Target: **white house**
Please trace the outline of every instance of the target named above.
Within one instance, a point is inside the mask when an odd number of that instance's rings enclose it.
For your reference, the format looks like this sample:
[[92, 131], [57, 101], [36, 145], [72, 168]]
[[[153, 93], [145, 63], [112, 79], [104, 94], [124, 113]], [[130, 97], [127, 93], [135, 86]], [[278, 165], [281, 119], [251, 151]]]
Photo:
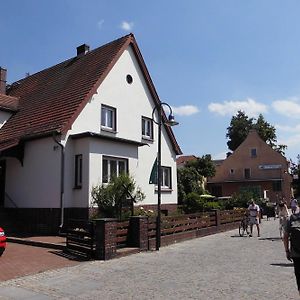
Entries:
[[[152, 112], [159, 105], [160, 101], [133, 34], [129, 34], [89, 52], [88, 45], [77, 46], [77, 56], [25, 78], [10, 85], [6, 85], [6, 70], [0, 67], [0, 206], [17, 210], [19, 214], [36, 224], [58, 226], [68, 216], [86, 217], [91, 204], [91, 190], [93, 185], [107, 182], [111, 174], [127, 170], [134, 178], [146, 196], [143, 205], [149, 206], [157, 204], [157, 187], [148, 181], [157, 153], [158, 126], [153, 122]], [[177, 202], [176, 155], [182, 154], [180, 148], [170, 127], [162, 126], [162, 157], [161, 161], [163, 178], [162, 187], [162, 208], [168, 209]]]

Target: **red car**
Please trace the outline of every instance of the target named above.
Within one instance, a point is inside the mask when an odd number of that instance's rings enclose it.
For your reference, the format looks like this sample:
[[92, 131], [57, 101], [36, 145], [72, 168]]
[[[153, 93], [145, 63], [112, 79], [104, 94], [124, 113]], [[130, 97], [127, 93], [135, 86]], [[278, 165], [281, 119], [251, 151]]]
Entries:
[[2, 255], [5, 250], [6, 246], [6, 238], [4, 230], [0, 227], [0, 256]]

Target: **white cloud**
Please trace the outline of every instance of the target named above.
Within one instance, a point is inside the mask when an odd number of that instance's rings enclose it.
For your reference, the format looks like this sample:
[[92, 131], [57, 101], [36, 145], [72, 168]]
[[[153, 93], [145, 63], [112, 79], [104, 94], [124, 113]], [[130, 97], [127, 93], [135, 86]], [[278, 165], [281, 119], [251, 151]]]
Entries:
[[172, 107], [172, 108], [174, 115], [185, 116], [187, 116], [195, 114], [199, 112], [200, 111], [196, 106], [192, 105], [184, 105], [186, 106]]
[[299, 147], [300, 133], [298, 134], [297, 134], [290, 136], [287, 138], [278, 139], [278, 144], [282, 144], [287, 145], [288, 149], [291, 150], [292, 148], [296, 148], [298, 149]]
[[250, 117], [256, 117], [261, 113], [266, 113], [267, 111], [267, 107], [265, 104], [257, 102], [253, 99], [249, 98], [247, 100], [241, 101], [235, 101], [233, 100], [225, 101], [222, 103], [210, 103], [208, 107], [209, 111], [218, 114], [222, 116], [229, 115], [235, 115], [239, 110], [243, 111]]
[[276, 124], [275, 126], [276, 130], [280, 130], [286, 132], [295, 133], [299, 133], [300, 135], [300, 124], [294, 126], [282, 125]]
[[103, 26], [104, 22], [103, 18], [102, 20], [98, 21], [97, 24], [98, 29], [101, 30]]
[[300, 102], [299, 98], [294, 97], [296, 98], [292, 98], [281, 100], [277, 100], [272, 103], [272, 106], [277, 113], [290, 117], [296, 118], [300, 118]]
[[227, 152], [230, 150], [218, 153], [212, 154], [212, 158], [213, 160], [226, 159], [227, 155]]
[[131, 31], [134, 25], [134, 23], [132, 22], [123, 21], [120, 26], [123, 30], [127, 31]]

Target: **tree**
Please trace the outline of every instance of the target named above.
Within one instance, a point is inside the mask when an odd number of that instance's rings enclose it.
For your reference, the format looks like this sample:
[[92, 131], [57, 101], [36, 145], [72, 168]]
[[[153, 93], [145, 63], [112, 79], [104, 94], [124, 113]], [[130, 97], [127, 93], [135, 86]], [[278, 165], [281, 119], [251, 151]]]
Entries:
[[106, 217], [117, 217], [122, 220], [123, 207], [127, 208], [132, 206], [135, 202], [142, 201], [145, 197], [144, 193], [136, 185], [134, 179], [129, 175], [124, 173], [119, 176], [113, 177], [109, 183], [104, 185], [105, 184], [97, 185], [92, 187], [91, 195], [93, 199], [93, 204], [96, 204], [100, 215], [104, 215]]
[[204, 177], [212, 177], [216, 174], [214, 173], [216, 172], [214, 163], [212, 161], [211, 156], [210, 154], [206, 154], [201, 157], [199, 157], [195, 160], [188, 161], [186, 165], [187, 168], [191, 167], [195, 168], [200, 175]]
[[232, 117], [230, 125], [227, 130], [226, 138], [230, 139], [227, 143], [229, 149], [233, 151], [237, 149], [241, 143], [245, 140], [248, 134], [251, 129], [255, 129], [258, 133], [262, 140], [263, 140], [275, 150], [280, 153], [284, 155], [284, 150], [288, 147], [285, 145], [280, 145], [282, 144], [277, 145], [277, 141], [276, 130], [274, 126], [273, 126], [265, 120], [262, 114], [259, 115], [255, 122], [255, 118], [249, 118], [243, 111], [238, 111], [237, 115]]
[[201, 186], [202, 177], [195, 168], [191, 167], [182, 167], [184, 168], [179, 168], [177, 172], [178, 188], [178, 195], [179, 203], [183, 202], [187, 194], [194, 192], [198, 194], [202, 194], [204, 192]]
[[233, 151], [238, 148], [238, 147], [246, 138], [249, 132], [253, 125], [253, 118], [248, 119], [250, 118], [242, 111], [238, 111], [237, 115], [232, 117], [230, 124], [231, 125], [227, 128], [227, 132], [226, 136], [229, 140], [227, 143], [228, 148]]

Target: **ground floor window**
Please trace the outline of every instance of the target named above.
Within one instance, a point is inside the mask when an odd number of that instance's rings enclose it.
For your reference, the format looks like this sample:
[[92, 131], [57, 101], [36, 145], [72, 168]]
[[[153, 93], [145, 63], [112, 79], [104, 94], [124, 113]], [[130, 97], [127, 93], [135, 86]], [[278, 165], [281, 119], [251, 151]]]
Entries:
[[102, 182], [104, 183], [108, 183], [113, 176], [118, 176], [123, 173], [128, 173], [128, 160], [119, 158], [103, 156], [102, 167]]
[[75, 155], [75, 188], [81, 188], [82, 186], [82, 154], [77, 154], [79, 155]]
[[161, 169], [161, 187], [166, 189], [170, 189], [172, 188], [171, 175], [171, 167], [166, 167], [162, 166]]
[[279, 180], [275, 181], [273, 183], [273, 191], [277, 192], [278, 191], [282, 191], [282, 182]]
[[253, 196], [262, 197], [262, 191], [261, 186], [257, 185], [258, 186], [241, 186], [240, 188], [240, 192], [248, 192], [252, 193]]

